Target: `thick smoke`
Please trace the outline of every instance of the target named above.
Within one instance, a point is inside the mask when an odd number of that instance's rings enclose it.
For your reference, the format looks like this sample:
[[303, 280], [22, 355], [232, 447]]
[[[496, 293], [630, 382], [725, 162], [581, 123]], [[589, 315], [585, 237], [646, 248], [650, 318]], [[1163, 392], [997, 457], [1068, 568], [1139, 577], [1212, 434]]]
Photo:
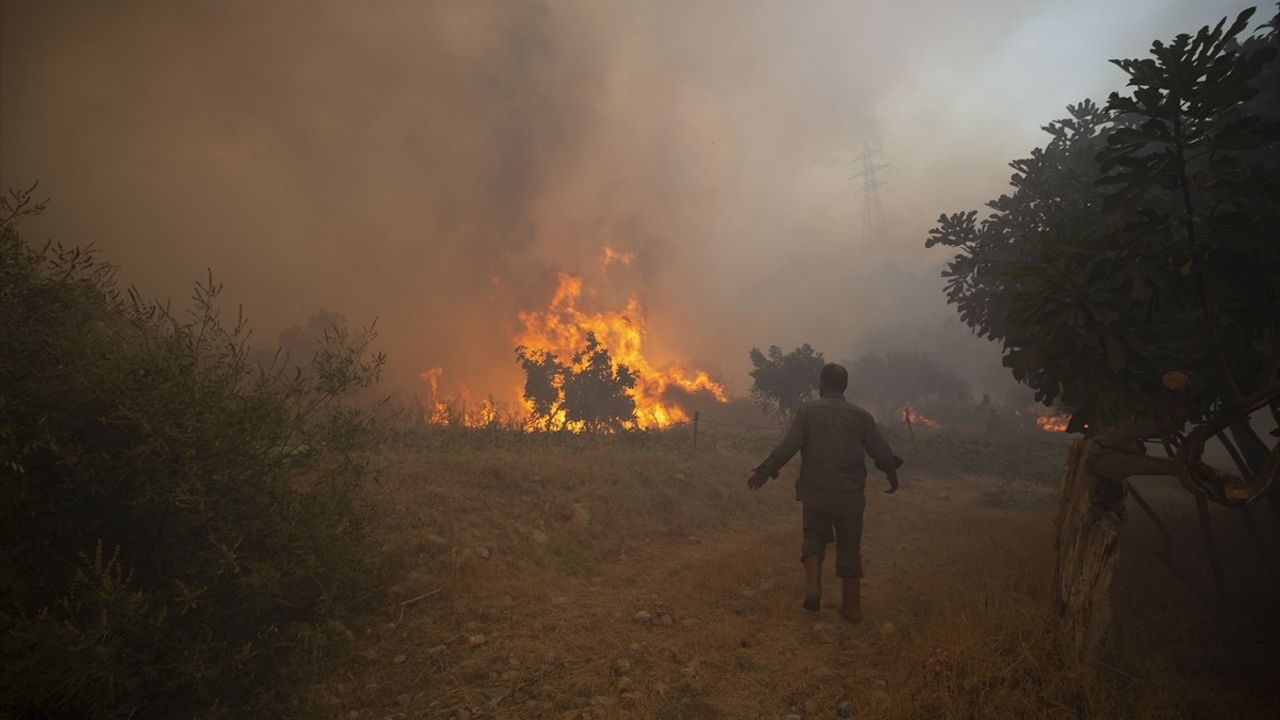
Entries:
[[[862, 2], [385, 2], [4, 2], [0, 20], [0, 184], [17, 187], [38, 178], [54, 204], [28, 231], [67, 243], [93, 243], [148, 295], [181, 299], [210, 266], [267, 340], [325, 308], [358, 322], [378, 317], [393, 386], [420, 390], [423, 369], [443, 367], [443, 381], [510, 398], [520, 378], [511, 347], [517, 309], [544, 305], [561, 270], [585, 274], [598, 302], [618, 306], [634, 291], [648, 308], [653, 360], [709, 368], [743, 394], [748, 347], [810, 342], [836, 360], [894, 344], [951, 350], [980, 383], [1002, 380], [994, 350], [968, 338], [942, 303], [936, 269], [942, 258], [920, 247], [936, 213], [974, 206], [1001, 192], [1009, 174], [1003, 164], [1041, 142], [1037, 127], [1086, 95], [1099, 98], [1119, 81], [1104, 59], [1142, 54], [1151, 38], [1196, 27], [1238, 9], [1233, 3], [1154, 0], [1115, 11], [1107, 3], [945, 2], [909, 5]], [[864, 143], [883, 150], [888, 250], [860, 236], [859, 185], [849, 180]], [[597, 262], [605, 245], [636, 254], [635, 263], [604, 270]]]

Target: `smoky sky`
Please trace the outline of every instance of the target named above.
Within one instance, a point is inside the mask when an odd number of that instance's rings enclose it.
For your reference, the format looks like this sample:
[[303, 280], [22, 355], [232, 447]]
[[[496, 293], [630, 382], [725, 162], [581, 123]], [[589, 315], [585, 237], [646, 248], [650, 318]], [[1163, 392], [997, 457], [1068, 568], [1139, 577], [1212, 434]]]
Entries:
[[[444, 381], [510, 399], [520, 379], [511, 346], [519, 310], [544, 305], [561, 270], [586, 276], [589, 303], [618, 307], [634, 292], [647, 310], [651, 359], [708, 369], [743, 394], [749, 347], [811, 343], [834, 360], [898, 346], [944, 354], [982, 387], [1001, 381], [997, 351], [970, 337], [944, 304], [937, 273], [946, 253], [923, 249], [924, 235], [939, 213], [977, 207], [1007, 189], [1008, 161], [1043, 143], [1039, 127], [1085, 96], [1101, 101], [1124, 80], [1107, 58], [1142, 56], [1152, 40], [1195, 29], [1245, 6], [1219, 0], [895, 2], [528, 2], [150, 1], [92, 2], [0, 0], [0, 184], [15, 188], [39, 179], [51, 209], [24, 227], [30, 237], [96, 246], [143, 294], [182, 302], [209, 267], [266, 342], [324, 309], [362, 325], [376, 317], [393, 387], [413, 390], [423, 369], [444, 367]], [[864, 237], [856, 161], [865, 145], [880, 151], [885, 246]], [[605, 245], [636, 254], [631, 266], [599, 267]]]

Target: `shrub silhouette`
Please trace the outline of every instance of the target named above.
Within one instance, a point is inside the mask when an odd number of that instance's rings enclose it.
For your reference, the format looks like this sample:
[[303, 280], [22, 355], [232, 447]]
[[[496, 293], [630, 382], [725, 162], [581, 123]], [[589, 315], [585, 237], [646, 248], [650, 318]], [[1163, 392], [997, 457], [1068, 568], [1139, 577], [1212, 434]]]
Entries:
[[40, 210], [27, 193], [13, 193], [0, 204], [0, 379], [0, 624], [0, 717], [213, 717], [278, 716], [292, 668], [321, 645], [323, 624], [363, 605], [378, 585], [366, 542], [357, 487], [375, 430], [372, 414], [348, 402], [352, 394], [376, 381], [384, 359], [369, 352], [373, 332], [353, 336], [341, 327], [330, 328], [305, 369], [293, 368], [282, 353], [266, 366], [250, 361], [245, 320], [224, 325], [216, 307], [219, 288], [211, 280], [196, 287], [191, 311], [184, 319], [130, 291], [122, 298], [115, 289], [111, 268], [82, 248], [30, 248], [15, 229], [19, 218]]
[[749, 392], [763, 411], [781, 421], [787, 420], [798, 407], [816, 394], [818, 376], [825, 362], [823, 354], [815, 351], [806, 343], [785, 355], [778, 346], [769, 346], [767, 355], [756, 348], [751, 349], [749, 356], [754, 369], [750, 373], [754, 383]]

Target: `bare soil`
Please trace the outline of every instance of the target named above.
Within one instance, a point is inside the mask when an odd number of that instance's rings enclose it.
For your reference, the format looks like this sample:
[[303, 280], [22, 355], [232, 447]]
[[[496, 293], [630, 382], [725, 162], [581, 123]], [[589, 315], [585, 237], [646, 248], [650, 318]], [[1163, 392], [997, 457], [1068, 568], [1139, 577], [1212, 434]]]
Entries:
[[[386, 611], [348, 629], [351, 652], [311, 689], [308, 699], [333, 718], [835, 718], [846, 712], [858, 718], [1087, 717], [1274, 717], [1266, 688], [1274, 687], [1275, 629], [1230, 640], [1233, 622], [1205, 623], [1223, 614], [1153, 569], [1148, 553], [1155, 534], [1132, 517], [1120, 592], [1120, 630], [1099, 668], [1067, 668], [1056, 656], [1049, 589], [1055, 478], [1025, 479], [911, 470], [901, 492], [886, 496], [881, 478], [870, 479], [864, 538], [864, 622], [850, 626], [830, 606], [815, 614], [801, 610], [800, 514], [787, 473], [755, 494], [744, 488], [746, 470], [757, 461], [755, 446], [713, 446], [696, 453], [644, 446], [505, 447], [463, 443], [428, 446], [399, 454], [376, 487], [378, 538], [401, 565]], [[824, 568], [827, 599], [839, 600], [831, 557]], [[1155, 489], [1154, 500], [1176, 510], [1180, 496]]]

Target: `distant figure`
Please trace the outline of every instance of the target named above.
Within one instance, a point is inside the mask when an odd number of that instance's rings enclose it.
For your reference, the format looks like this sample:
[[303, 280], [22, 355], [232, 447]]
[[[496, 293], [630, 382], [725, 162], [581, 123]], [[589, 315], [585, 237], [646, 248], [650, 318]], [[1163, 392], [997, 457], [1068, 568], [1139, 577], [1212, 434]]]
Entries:
[[821, 371], [819, 381], [819, 398], [800, 406], [783, 441], [753, 473], [746, 482], [752, 490], [762, 487], [770, 477], [776, 478], [781, 468], [800, 450], [802, 458], [797, 494], [803, 505], [803, 537], [801, 556], [806, 575], [806, 587], [803, 608], [817, 612], [821, 606], [821, 567], [827, 545], [834, 540], [836, 547], [836, 570], [843, 583], [842, 616], [855, 624], [861, 620], [860, 593], [861, 564], [860, 547], [865, 499], [866, 470], [865, 455], [870, 455], [879, 469], [885, 472], [890, 486], [886, 493], [894, 493], [899, 487], [896, 471], [903, 461], [892, 453], [869, 412], [843, 399], [849, 378], [845, 367], [828, 363]]
[[999, 412], [988, 393], [984, 393], [982, 401], [974, 411], [983, 415], [986, 429], [989, 432], [994, 432], [996, 420]]

